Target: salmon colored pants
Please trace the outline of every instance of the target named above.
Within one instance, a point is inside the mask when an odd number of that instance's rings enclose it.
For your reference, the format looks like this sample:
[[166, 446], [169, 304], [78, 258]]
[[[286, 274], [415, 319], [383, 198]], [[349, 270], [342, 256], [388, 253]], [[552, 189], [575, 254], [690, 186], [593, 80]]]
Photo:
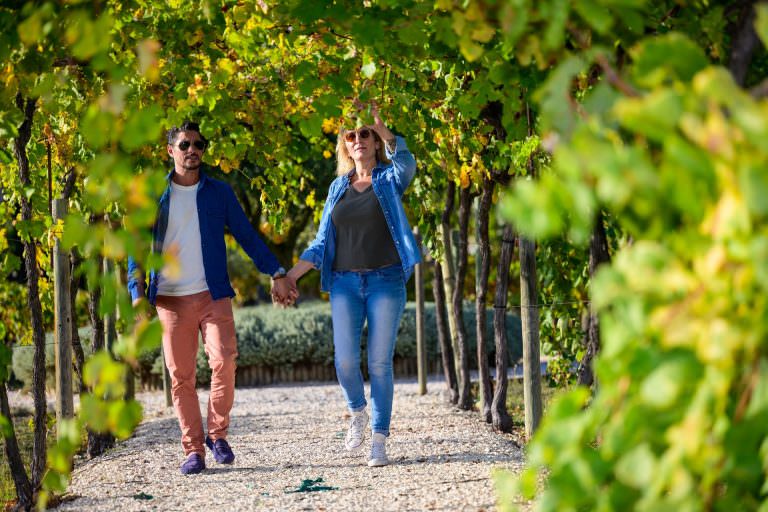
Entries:
[[207, 418], [208, 434], [214, 441], [221, 438], [226, 439], [234, 396], [237, 344], [231, 302], [229, 298], [213, 300], [208, 291], [186, 296], [157, 296], [156, 308], [163, 331], [163, 352], [172, 382], [172, 399], [182, 434], [181, 440], [185, 455], [197, 453], [205, 457], [204, 437], [200, 407], [196, 387], [196, 358], [199, 344], [198, 333], [202, 333], [204, 346], [212, 372]]

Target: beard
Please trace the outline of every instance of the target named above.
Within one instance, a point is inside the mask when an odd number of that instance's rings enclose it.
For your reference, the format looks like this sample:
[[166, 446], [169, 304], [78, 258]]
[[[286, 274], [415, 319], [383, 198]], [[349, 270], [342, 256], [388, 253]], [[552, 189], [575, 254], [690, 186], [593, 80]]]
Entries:
[[199, 169], [201, 165], [201, 159], [197, 158], [188, 158], [184, 160], [183, 164], [183, 168], [187, 170], [193, 171]]

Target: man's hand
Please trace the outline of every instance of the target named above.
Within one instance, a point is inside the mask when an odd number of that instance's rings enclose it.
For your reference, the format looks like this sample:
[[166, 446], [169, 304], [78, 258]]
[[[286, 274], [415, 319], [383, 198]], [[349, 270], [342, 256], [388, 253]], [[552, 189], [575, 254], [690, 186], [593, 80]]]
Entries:
[[295, 281], [293, 281], [287, 277], [285, 277], [278, 279], [273, 279], [271, 293], [273, 304], [285, 307], [292, 305], [298, 296]]
[[132, 305], [134, 309], [135, 318], [135, 322], [138, 323], [149, 318], [149, 303], [145, 298], [141, 297], [133, 300]]

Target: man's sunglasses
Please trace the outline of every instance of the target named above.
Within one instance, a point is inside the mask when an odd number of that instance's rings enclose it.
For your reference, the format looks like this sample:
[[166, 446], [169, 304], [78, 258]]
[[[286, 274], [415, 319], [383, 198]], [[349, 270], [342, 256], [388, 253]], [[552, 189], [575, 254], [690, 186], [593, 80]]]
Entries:
[[371, 135], [371, 131], [365, 127], [361, 129], [356, 131], [349, 131], [345, 132], [344, 136], [344, 140], [348, 142], [353, 142], [357, 139], [368, 139]]
[[178, 144], [178, 148], [182, 151], [185, 151], [189, 149], [192, 144], [195, 148], [202, 151], [206, 148], [206, 143], [201, 140], [197, 140], [191, 143], [190, 141], [184, 140]]

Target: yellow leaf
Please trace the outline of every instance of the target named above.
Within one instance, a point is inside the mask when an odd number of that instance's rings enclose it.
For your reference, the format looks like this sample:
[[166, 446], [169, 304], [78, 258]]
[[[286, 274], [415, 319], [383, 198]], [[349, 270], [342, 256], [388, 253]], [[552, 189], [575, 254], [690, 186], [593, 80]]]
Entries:
[[229, 75], [234, 75], [237, 71], [235, 63], [229, 59], [223, 58], [218, 60], [217, 64], [220, 69], [225, 72]]
[[480, 42], [485, 43], [489, 42], [494, 36], [496, 32], [494, 28], [484, 23], [474, 29], [473, 28], [471, 35], [472, 39]]
[[332, 133], [336, 131], [336, 124], [334, 120], [332, 119], [324, 119], [322, 123], [322, 131], [327, 134], [328, 134]]
[[204, 36], [202, 29], [198, 28], [192, 33], [187, 36], [187, 43], [189, 46], [193, 46], [201, 42]]
[[466, 164], [462, 164], [460, 172], [460, 183], [462, 190], [470, 186], [469, 168]]

